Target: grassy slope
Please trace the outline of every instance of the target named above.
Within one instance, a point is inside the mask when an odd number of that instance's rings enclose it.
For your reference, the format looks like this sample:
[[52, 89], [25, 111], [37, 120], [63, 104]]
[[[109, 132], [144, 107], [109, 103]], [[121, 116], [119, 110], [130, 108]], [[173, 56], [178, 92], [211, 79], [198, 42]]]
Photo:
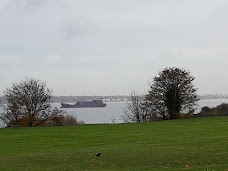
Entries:
[[[154, 122], [155, 123], [130, 124], [108, 125], [87, 125], [71, 127], [59, 127], [0, 129], [0, 170], [12, 170], [16, 171], [21, 170], [25, 171], [48, 170], [108, 170], [203, 170], [228, 170], [228, 117], [217, 117], [215, 118], [202, 118], [182, 120]], [[95, 157], [96, 152], [101, 152], [101, 157]]]

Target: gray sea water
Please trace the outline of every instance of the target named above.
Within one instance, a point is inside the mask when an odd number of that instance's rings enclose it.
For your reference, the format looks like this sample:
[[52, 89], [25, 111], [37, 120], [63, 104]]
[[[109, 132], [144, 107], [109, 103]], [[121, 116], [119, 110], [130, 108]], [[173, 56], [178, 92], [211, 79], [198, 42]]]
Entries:
[[[123, 112], [126, 107], [127, 102], [108, 102], [106, 107], [96, 108], [73, 108], [63, 109], [67, 111], [67, 113], [72, 115], [77, 116], [78, 119], [83, 121], [87, 124], [91, 124], [108, 123], [122, 123], [123, 121], [121, 116], [125, 113]], [[200, 100], [198, 103], [198, 108], [196, 112], [199, 112], [203, 106], [214, 107], [222, 103], [228, 103], [228, 99], [211, 99], [209, 100]], [[55, 107], [60, 108], [60, 103], [52, 103], [53, 107]], [[3, 124], [0, 120], [0, 126], [3, 126]], [[1, 109], [0, 111], [1, 113]]]

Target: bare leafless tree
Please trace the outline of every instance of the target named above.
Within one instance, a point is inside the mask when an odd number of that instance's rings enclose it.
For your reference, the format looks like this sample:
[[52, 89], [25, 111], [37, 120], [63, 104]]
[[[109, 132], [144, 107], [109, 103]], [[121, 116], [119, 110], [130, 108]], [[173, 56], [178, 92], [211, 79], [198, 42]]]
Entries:
[[46, 88], [46, 84], [42, 81], [31, 78], [26, 78], [26, 79], [18, 83], [13, 84], [11, 88], [6, 89], [4, 93], [4, 97], [6, 98], [7, 102], [7, 103], [3, 108], [4, 111], [1, 116], [1, 119], [5, 124], [10, 125], [10, 124], [15, 125], [20, 125], [27, 126], [31, 127], [46, 121], [52, 116], [60, 112], [52, 111], [51, 108], [51, 100], [52, 94], [51, 96], [52, 91], [48, 88]]
[[130, 100], [127, 103], [127, 105], [124, 111], [124, 115], [123, 113], [122, 118], [125, 122], [146, 122], [147, 120], [147, 112], [144, 107], [144, 100], [143, 96], [137, 95], [136, 92], [132, 92], [130, 96]]

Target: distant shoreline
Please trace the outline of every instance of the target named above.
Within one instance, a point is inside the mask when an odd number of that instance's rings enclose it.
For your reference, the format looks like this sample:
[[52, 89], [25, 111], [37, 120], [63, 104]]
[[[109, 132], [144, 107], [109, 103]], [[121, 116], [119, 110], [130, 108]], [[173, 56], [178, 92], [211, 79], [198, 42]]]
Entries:
[[[52, 99], [52, 103], [70, 102], [82, 101], [86, 100], [101, 99], [101, 98], [107, 102], [115, 102], [128, 101], [130, 100], [130, 96], [122, 95], [111, 95], [109, 96], [53, 96]], [[228, 95], [200, 95], [198, 96], [200, 100], [220, 99], [228, 99]], [[0, 99], [1, 103], [6, 103], [6, 99], [2, 96], [0, 96]]]

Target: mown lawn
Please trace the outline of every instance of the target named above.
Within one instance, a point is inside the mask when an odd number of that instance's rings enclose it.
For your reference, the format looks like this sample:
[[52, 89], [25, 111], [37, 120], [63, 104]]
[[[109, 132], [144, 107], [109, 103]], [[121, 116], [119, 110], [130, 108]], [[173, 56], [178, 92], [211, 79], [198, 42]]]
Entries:
[[[138, 171], [143, 170], [187, 170], [228, 171], [228, 117], [210, 117], [208, 118], [198, 118], [182, 120], [164, 121], [149, 123], [131, 124], [87, 125], [68, 127], [48, 127], [26, 128], [14, 128], [0, 129], [0, 171], [61, 171], [65, 170], [69, 171], [78, 170], [134, 170]], [[102, 154], [98, 157], [95, 156], [98, 151]]]

